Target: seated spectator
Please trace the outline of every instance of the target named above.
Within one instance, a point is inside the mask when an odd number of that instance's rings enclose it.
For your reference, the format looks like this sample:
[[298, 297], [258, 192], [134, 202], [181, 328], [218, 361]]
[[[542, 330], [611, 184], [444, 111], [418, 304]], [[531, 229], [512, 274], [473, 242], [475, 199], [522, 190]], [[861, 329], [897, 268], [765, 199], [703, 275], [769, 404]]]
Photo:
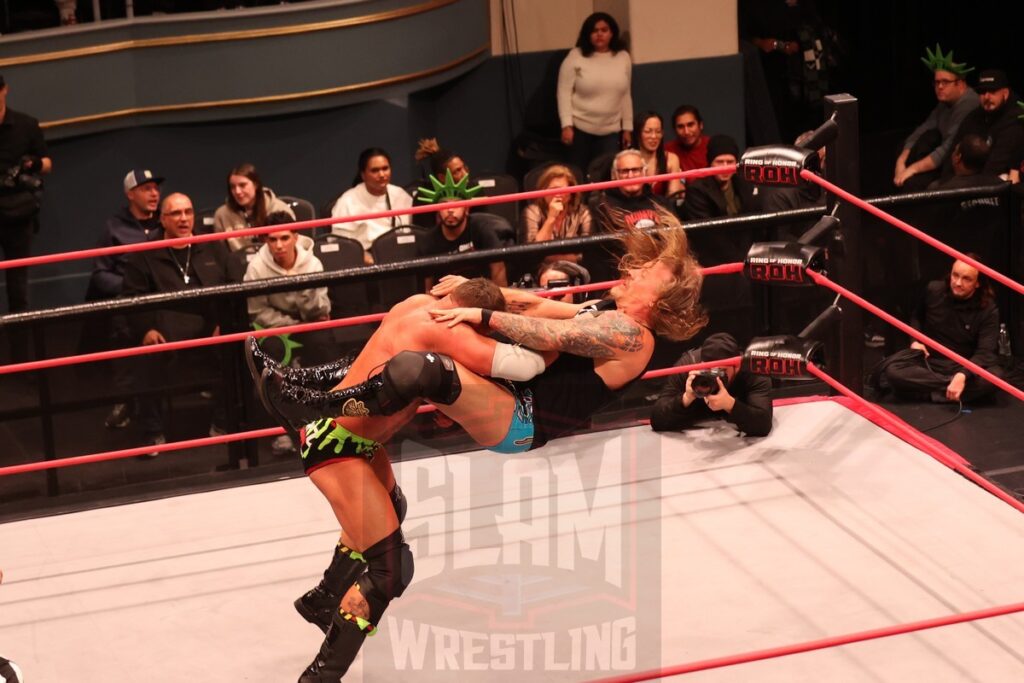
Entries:
[[[227, 263], [228, 253], [222, 242], [205, 242], [170, 248], [144, 251], [131, 254], [124, 266], [122, 297], [130, 297], [163, 292], [171, 292], [228, 283]], [[129, 323], [133, 341], [145, 345], [160, 344], [170, 341], [212, 336], [219, 327], [219, 314], [214, 304], [202, 304], [190, 311], [146, 309], [130, 316]], [[164, 199], [161, 206], [160, 220], [163, 230], [156, 238], [167, 239], [189, 237], [193, 234], [195, 216], [191, 200], [185, 194], [173, 193]], [[165, 444], [163, 404], [159, 397], [149, 395], [138, 397], [138, 418], [149, 444]], [[150, 388], [165, 383], [168, 358], [151, 355], [139, 357], [139, 367], [135, 375], [141, 387]], [[219, 427], [211, 427], [211, 431], [220, 431]]]
[[642, 181], [645, 171], [642, 155], [637, 149], [627, 149], [618, 153], [613, 160], [611, 171], [611, 180], [621, 180], [636, 177], [637, 183], [603, 191], [594, 201], [595, 212], [604, 223], [603, 228], [607, 230], [610, 226], [623, 225], [632, 228], [641, 228], [654, 227], [658, 222], [658, 211], [670, 210], [670, 206], [664, 198], [652, 194], [649, 186]]
[[[487, 221], [474, 221], [469, 209], [462, 207], [441, 208], [436, 214], [436, 226], [421, 239], [417, 241], [418, 255], [422, 257], [449, 254], [458, 254], [476, 250], [498, 249], [502, 246], [500, 238]], [[424, 202], [447, 203], [471, 198], [479, 188], [466, 188], [468, 177], [454, 184], [449, 172], [443, 185], [432, 178], [434, 190], [420, 189], [417, 197]], [[500, 287], [508, 286], [506, 268], [503, 260], [490, 263], [448, 268], [447, 273], [462, 275], [468, 278], [479, 277], [489, 278]], [[427, 277], [425, 291], [429, 291], [433, 284], [433, 277]]]
[[[665, 149], [663, 142], [663, 122], [661, 116], [655, 112], [648, 111], [635, 118], [636, 126], [633, 137], [640, 152], [644, 163], [645, 175], [650, 176], [676, 172], [680, 171], [679, 157], [674, 153]], [[651, 190], [653, 194], [661, 196], [675, 196], [683, 191], [683, 184], [681, 180], [675, 179], [667, 182], [659, 181], [651, 184]]]
[[[146, 169], [134, 169], [126, 174], [122, 184], [128, 204], [108, 219], [97, 243], [97, 248], [140, 243], [161, 232], [158, 211], [160, 200], [160, 184], [165, 180]], [[116, 298], [122, 293], [124, 266], [130, 254], [116, 254], [96, 257], [86, 294], [86, 302]], [[104, 319], [96, 321], [96, 329], [89, 332], [103, 348], [124, 348], [138, 343], [129, 336], [123, 318], [116, 315], [115, 319]], [[120, 393], [128, 394], [135, 383], [128, 363], [116, 363], [112, 372], [111, 385]], [[116, 403], [104, 423], [109, 428], [126, 428], [131, 421], [131, 410], [128, 403]]]
[[[749, 436], [767, 436], [772, 428], [773, 409], [770, 394], [772, 386], [769, 377], [749, 373], [734, 366], [723, 366], [712, 370], [718, 370], [724, 378], [705, 371], [691, 371], [686, 374], [671, 375], [661, 392], [651, 414], [651, 426], [654, 431], [674, 431], [692, 428], [699, 422], [710, 419], [722, 419], [736, 426], [738, 430]], [[709, 335], [700, 348], [687, 351], [676, 361], [676, 366], [723, 360], [741, 355], [742, 351], [733, 337], [725, 332]]]
[[[276, 197], [272, 190], [264, 186], [254, 166], [248, 163], [244, 163], [230, 170], [227, 180], [228, 195], [225, 203], [217, 209], [214, 215], [214, 231], [219, 232], [228, 232], [247, 228], [267, 226], [267, 215], [276, 212], [283, 212], [291, 217], [291, 221], [295, 220], [294, 213], [288, 205]], [[260, 244], [260, 238], [242, 237], [227, 239], [228, 247], [233, 251]]]
[[672, 116], [673, 126], [677, 137], [673, 140], [665, 143], [665, 151], [674, 153], [678, 157], [680, 170], [684, 171], [708, 167], [707, 144], [710, 139], [708, 135], [703, 134], [704, 125], [700, 112], [695, 106], [684, 104], [676, 108]]
[[[1020, 98], [1011, 92], [1007, 75], [1002, 70], [987, 70], [980, 73], [975, 89], [979, 97], [980, 105], [966, 115], [955, 137], [954, 145], [968, 135], [974, 134], [988, 140], [991, 147], [987, 160], [979, 172], [988, 176], [996, 175], [1015, 183], [1019, 181], [1021, 167], [1024, 162], [1024, 123], [1019, 118], [1020, 110], [1012, 104]], [[951, 162], [943, 165], [943, 177], [948, 180], [953, 171]]]
[[[389, 155], [381, 148], [369, 148], [362, 151], [358, 160], [358, 178], [354, 186], [339, 197], [331, 212], [332, 217], [347, 217], [382, 211], [412, 208], [412, 197], [402, 188], [391, 184], [391, 164]], [[368, 219], [334, 224], [333, 233], [355, 239], [363, 245], [367, 264], [371, 264], [370, 246], [376, 238], [397, 226], [410, 224], [411, 217], [406, 214], [387, 218]]]
[[[660, 224], [660, 212], [673, 212], [667, 199], [651, 193], [649, 185], [643, 183], [644, 169], [642, 157], [638, 150], [628, 149], [618, 153], [613, 160], [611, 168], [611, 178], [618, 181], [636, 177], [636, 183], [606, 190], [591, 199], [591, 213], [599, 219], [601, 231], [612, 232], [623, 229], [641, 229], [653, 227]], [[596, 282], [617, 278], [617, 263], [622, 251], [618, 244], [612, 244], [601, 248], [600, 252], [587, 252], [587, 265]]]
[[[124, 193], [127, 199], [127, 205], [108, 218], [96, 246], [101, 248], [145, 242], [160, 226], [160, 220], [157, 212], [160, 201], [160, 185], [165, 179], [146, 169], [135, 169], [128, 172], [123, 181]], [[116, 254], [96, 257], [85, 300], [90, 301], [116, 298], [122, 292], [123, 268], [129, 254]]]
[[[731, 172], [724, 174], [696, 179], [688, 185], [686, 200], [683, 206], [683, 218], [688, 220], [733, 216], [758, 211], [756, 188]], [[733, 165], [737, 163], [740, 153], [737, 143], [728, 135], [715, 135], [708, 142], [708, 158], [712, 167]]]
[[955, 146], [951, 155], [951, 166], [954, 174], [946, 180], [934, 180], [927, 189], [949, 189], [997, 185], [1003, 181], [998, 175], [983, 172], [986, 167], [991, 151], [989, 140], [975, 133], [970, 133], [963, 137]]
[[978, 94], [966, 84], [965, 75], [973, 69], [962, 63], [954, 63], [952, 51], [944, 55], [937, 44], [935, 54], [926, 49], [927, 58], [923, 60], [933, 75], [933, 82], [937, 104], [928, 116], [903, 143], [903, 149], [896, 161], [893, 181], [895, 186], [908, 191], [917, 191], [924, 188], [939, 175], [938, 171], [953, 147], [954, 138], [964, 118], [979, 105]]
[[[539, 198], [533, 201], [523, 210], [521, 232], [528, 243], [588, 236], [591, 232], [592, 218], [588, 208], [582, 204], [582, 193], [565, 193]], [[577, 185], [577, 179], [568, 167], [558, 164], [553, 164], [543, 171], [537, 181], [537, 190], [571, 187]], [[556, 254], [545, 257], [545, 262], [563, 260], [578, 262], [581, 258], [579, 254]]]
[[[910, 325], [924, 334], [993, 374], [1002, 377], [997, 355], [999, 312], [994, 302], [994, 293], [987, 277], [968, 264], [958, 260], [953, 264], [947, 281], [935, 281], [928, 284], [924, 299], [910, 320]], [[891, 388], [899, 396], [910, 399], [937, 402], [970, 402], [994, 393], [996, 387], [956, 362], [937, 352], [933, 352], [915, 339], [908, 348], [885, 358], [872, 374], [872, 383], [879, 389]]]
[[[326, 287], [320, 287], [255, 296], [248, 299], [248, 312], [254, 328], [258, 329], [280, 327], [308, 322], [329, 320], [330, 314], [330, 302]], [[244, 279], [248, 281], [302, 274], [323, 272], [322, 264], [313, 252], [313, 239], [293, 231], [285, 230], [267, 234], [265, 241], [247, 268]], [[269, 337], [260, 340], [265, 351], [284, 365], [300, 364], [304, 366], [316, 365], [333, 359], [333, 337], [327, 329]], [[273, 441], [274, 454], [283, 454], [295, 448], [289, 435], [281, 435]], [[276, 212], [268, 216], [267, 225], [278, 225], [294, 222], [286, 212]]]
[[[588, 270], [574, 262], [562, 260], [556, 260], [542, 265], [538, 273], [537, 283], [541, 288], [546, 289], [584, 285], [591, 283], [591, 277]], [[575, 294], [567, 293], [558, 298], [552, 299], [569, 303], [581, 303], [587, 299], [586, 293]]]
[[449, 150], [441, 148], [436, 138], [428, 138], [420, 140], [415, 156], [415, 160], [427, 163], [427, 173], [437, 178], [443, 178], [446, 170], [450, 172], [454, 181], [458, 182], [470, 174], [470, 169], [461, 156]]

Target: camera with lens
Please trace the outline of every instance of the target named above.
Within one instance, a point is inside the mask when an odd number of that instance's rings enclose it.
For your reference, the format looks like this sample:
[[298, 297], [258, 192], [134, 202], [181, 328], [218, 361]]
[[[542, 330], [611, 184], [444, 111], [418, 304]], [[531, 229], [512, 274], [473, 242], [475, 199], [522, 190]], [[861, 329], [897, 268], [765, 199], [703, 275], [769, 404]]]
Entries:
[[42, 179], [37, 175], [26, 172], [21, 165], [15, 165], [5, 170], [0, 176], [0, 188], [9, 192], [18, 191], [38, 192], [42, 190], [43, 183]]
[[726, 381], [727, 376], [724, 368], [711, 368], [695, 372], [690, 383], [691, 389], [698, 398], [703, 398], [707, 396], [717, 394], [720, 390], [717, 380], [721, 378], [723, 385]]

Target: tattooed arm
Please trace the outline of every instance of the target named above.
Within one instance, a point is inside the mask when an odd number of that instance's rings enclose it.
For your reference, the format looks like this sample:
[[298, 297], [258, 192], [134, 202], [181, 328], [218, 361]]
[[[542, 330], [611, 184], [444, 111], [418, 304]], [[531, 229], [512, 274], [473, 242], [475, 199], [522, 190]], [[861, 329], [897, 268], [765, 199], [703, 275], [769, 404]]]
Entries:
[[[618, 311], [606, 311], [594, 316], [589, 315], [568, 320], [555, 320], [527, 317], [510, 313], [492, 312], [489, 323], [490, 328], [503, 334], [513, 341], [538, 351], [558, 351], [591, 358], [610, 359], [644, 350], [644, 329], [632, 319]], [[481, 308], [455, 308], [430, 311], [436, 322], [449, 321], [449, 327], [461, 322], [476, 323], [481, 322]]]

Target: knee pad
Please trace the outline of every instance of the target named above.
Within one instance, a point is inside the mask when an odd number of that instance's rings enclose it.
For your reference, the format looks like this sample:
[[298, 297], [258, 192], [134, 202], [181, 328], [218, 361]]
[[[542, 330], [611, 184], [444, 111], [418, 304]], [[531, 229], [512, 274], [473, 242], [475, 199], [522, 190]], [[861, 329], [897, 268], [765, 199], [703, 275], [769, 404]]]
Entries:
[[447, 355], [430, 352], [403, 351], [395, 356], [386, 364], [382, 373], [381, 404], [387, 404], [389, 410], [397, 411], [407, 406], [413, 401], [420, 398], [447, 405], [453, 403], [461, 393], [461, 386], [454, 360]]
[[390, 601], [402, 595], [411, 582], [414, 570], [412, 553], [405, 541], [400, 528], [390, 535], [364, 551], [363, 556], [367, 563], [367, 570], [355, 583], [369, 606], [369, 622], [376, 627]]

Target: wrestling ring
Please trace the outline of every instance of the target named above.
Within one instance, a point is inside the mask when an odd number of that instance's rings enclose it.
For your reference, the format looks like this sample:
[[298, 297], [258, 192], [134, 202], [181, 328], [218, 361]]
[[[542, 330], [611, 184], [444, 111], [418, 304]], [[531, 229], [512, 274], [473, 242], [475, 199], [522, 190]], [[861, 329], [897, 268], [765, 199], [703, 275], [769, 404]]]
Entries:
[[[682, 433], [657, 434], [644, 424], [558, 439], [537, 451], [512, 458], [479, 451], [395, 462], [395, 474], [410, 502], [403, 528], [417, 561], [414, 583], [388, 610], [378, 636], [368, 640], [347, 681], [478, 681], [648, 681], [1010, 681], [1024, 676], [1024, 560], [1024, 504], [975, 472], [964, 458], [848, 389], [813, 361], [801, 373], [821, 379], [839, 395], [777, 400], [771, 435], [747, 439], [722, 422]], [[27, 681], [190, 680], [217, 682], [293, 680], [321, 641], [321, 633], [295, 615], [290, 602], [317, 580], [338, 529], [329, 507], [302, 477], [0, 525], [0, 652], [19, 663]], [[277, 428], [2, 467], [0, 477], [124, 458], [156, 450], [163, 453], [281, 434]], [[811, 267], [803, 275], [838, 295], [844, 306], [860, 306], [1024, 401], [1024, 392], [934, 342]], [[250, 333], [2, 366], [0, 375], [202, 345], [238, 344]], [[799, 175], [852, 206], [875, 212], [898, 229], [916, 230], [805, 169]], [[932, 239], [929, 244], [978, 268], [1020, 295], [1024, 286]], [[375, 322], [381, 315], [300, 326], [294, 330]], [[747, 263], [706, 268], [707, 277], [750, 270]], [[691, 177], [724, 172], [717, 168], [654, 178]], [[648, 372], [652, 379], [699, 365]], [[581, 192], [631, 181], [573, 187]], [[85, 258], [79, 252], [36, 259]], [[741, 356], [706, 366], [749, 362]], [[332, 222], [313, 221], [295, 225], [298, 230]], [[555, 190], [519, 194], [526, 200]], [[614, 283], [586, 285], [593, 292]]]

